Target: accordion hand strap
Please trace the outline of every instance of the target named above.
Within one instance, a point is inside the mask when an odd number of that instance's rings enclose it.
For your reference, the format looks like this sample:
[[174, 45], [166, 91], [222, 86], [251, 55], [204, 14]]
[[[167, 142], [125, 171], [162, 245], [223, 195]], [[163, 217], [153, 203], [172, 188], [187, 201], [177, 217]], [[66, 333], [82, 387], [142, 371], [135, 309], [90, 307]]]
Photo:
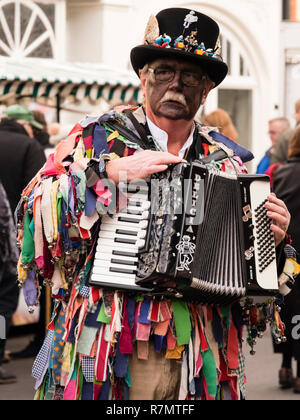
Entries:
[[220, 161], [225, 159], [229, 157], [228, 156], [226, 152], [222, 149], [220, 149], [209, 155], [205, 158], [199, 160], [200, 162], [204, 164], [208, 164], [212, 162], [213, 161]]

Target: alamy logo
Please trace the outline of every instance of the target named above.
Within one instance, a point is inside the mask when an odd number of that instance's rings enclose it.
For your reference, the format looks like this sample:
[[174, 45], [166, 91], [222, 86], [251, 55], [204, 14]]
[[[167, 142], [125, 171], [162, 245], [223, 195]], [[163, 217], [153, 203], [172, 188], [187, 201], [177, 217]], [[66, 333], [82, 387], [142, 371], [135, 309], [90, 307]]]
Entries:
[[296, 326], [292, 329], [292, 338], [295, 340], [299, 340], [300, 338], [300, 315], [295, 315], [292, 319], [292, 324]]
[[4, 317], [0, 315], [0, 339], [5, 340], [6, 338], [6, 322]]

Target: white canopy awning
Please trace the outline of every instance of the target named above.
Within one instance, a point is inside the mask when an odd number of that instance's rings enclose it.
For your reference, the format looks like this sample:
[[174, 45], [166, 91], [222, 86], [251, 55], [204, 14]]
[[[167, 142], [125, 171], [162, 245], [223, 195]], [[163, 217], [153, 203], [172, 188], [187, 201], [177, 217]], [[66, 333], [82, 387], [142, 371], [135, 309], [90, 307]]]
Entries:
[[60, 103], [66, 99], [72, 97], [80, 101], [86, 98], [92, 103], [96, 103], [98, 100], [103, 99], [109, 103], [127, 103], [133, 100], [140, 101], [140, 83], [138, 78], [133, 71], [122, 71], [108, 67], [102, 64], [88, 63], [62, 63], [54, 60], [34, 59], [23, 59], [21, 62], [11, 58], [0, 57], [0, 98], [7, 96], [23, 97], [28, 96], [34, 98], [44, 97], [49, 98], [59, 97]]

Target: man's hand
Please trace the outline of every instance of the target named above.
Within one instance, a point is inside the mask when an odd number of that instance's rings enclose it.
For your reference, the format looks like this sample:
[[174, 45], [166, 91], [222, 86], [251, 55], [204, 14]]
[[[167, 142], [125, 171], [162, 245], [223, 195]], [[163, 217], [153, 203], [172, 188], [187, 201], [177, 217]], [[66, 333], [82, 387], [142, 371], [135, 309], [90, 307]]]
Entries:
[[147, 151], [137, 152], [134, 155], [113, 160], [107, 163], [106, 170], [108, 177], [116, 184], [126, 179], [129, 182], [141, 179], [145, 179], [153, 173], [162, 172], [167, 170], [169, 164], [177, 164], [183, 161], [182, 159], [170, 153], [146, 150]]
[[290, 223], [291, 217], [289, 212], [285, 204], [282, 200], [278, 199], [274, 193], [270, 193], [272, 194], [268, 198], [268, 203], [264, 206], [268, 209], [267, 216], [272, 219], [271, 229], [274, 233], [275, 237], [275, 242], [276, 246], [280, 244], [284, 239]]

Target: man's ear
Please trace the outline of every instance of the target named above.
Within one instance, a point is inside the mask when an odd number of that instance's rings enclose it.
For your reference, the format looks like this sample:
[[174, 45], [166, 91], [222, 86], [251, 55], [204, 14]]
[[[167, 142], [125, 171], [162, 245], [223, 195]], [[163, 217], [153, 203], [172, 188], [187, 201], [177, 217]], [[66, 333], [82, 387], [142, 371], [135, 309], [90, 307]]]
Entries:
[[201, 105], [205, 105], [204, 104], [209, 93], [215, 86], [215, 83], [211, 81], [208, 81], [206, 84], [205, 88], [203, 89], [203, 93], [201, 103]]

